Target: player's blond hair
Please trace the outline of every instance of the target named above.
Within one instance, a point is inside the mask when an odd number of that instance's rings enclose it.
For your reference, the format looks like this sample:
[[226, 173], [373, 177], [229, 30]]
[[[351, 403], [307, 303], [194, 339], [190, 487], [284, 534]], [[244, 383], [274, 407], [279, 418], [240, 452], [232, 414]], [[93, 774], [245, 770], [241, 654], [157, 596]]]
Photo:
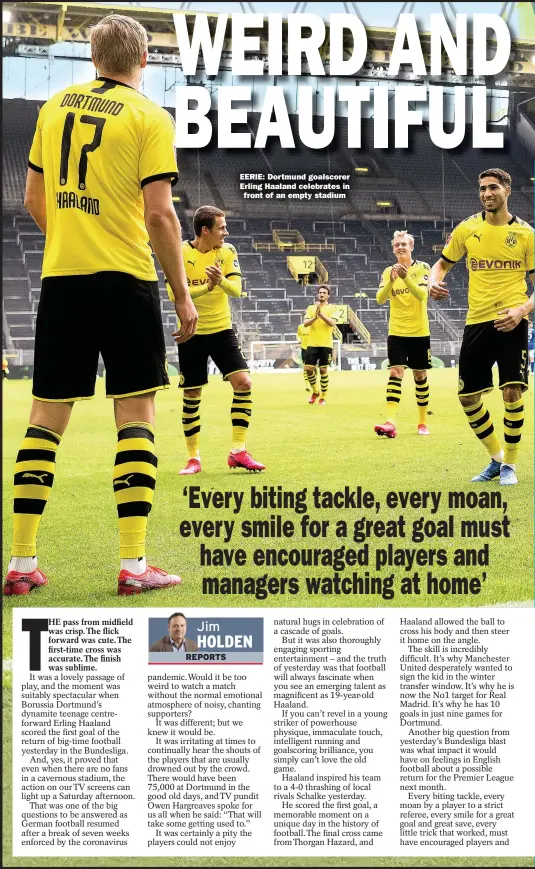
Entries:
[[412, 242], [412, 246], [414, 247], [415, 241], [414, 237], [409, 233], [405, 230], [401, 230], [399, 231], [395, 231], [392, 240], [392, 246], [397, 238], [401, 236], [406, 236], [409, 241]]
[[112, 14], [103, 18], [91, 29], [90, 40], [92, 59], [99, 72], [103, 73], [128, 75], [141, 65], [144, 53], [148, 46], [148, 37], [145, 28], [136, 20], [128, 16]]

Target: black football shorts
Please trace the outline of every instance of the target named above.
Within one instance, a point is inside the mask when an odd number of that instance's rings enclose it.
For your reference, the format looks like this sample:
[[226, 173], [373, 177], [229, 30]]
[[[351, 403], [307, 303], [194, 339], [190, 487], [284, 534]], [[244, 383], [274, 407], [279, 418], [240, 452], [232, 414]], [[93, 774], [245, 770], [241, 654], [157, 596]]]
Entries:
[[332, 347], [320, 347], [308, 346], [306, 351], [305, 364], [316, 368], [317, 364], [320, 368], [329, 366], [332, 361]]
[[47, 401], [74, 401], [94, 397], [99, 352], [104, 360], [107, 396], [115, 398], [129, 397], [169, 387], [159, 293], [157, 281], [145, 281], [123, 272], [105, 271], [87, 275], [48, 277], [43, 279], [36, 323], [33, 392], [35, 398]]
[[248, 366], [237, 337], [233, 329], [227, 329], [208, 334], [195, 334], [189, 341], [178, 345], [179, 367], [179, 388], [192, 389], [200, 388], [208, 383], [208, 361], [210, 357], [221, 373], [224, 380], [232, 374], [242, 371], [248, 371]]
[[430, 342], [430, 336], [414, 337], [408, 337], [389, 335], [387, 339], [387, 343], [388, 363], [389, 367], [397, 366], [410, 368], [414, 370], [426, 370], [432, 368]]
[[459, 377], [458, 394], [465, 396], [488, 392], [493, 389], [493, 364], [498, 364], [499, 388], [502, 389], [507, 386], [519, 386], [524, 392], [528, 387], [528, 321], [524, 319], [511, 332], [499, 332], [494, 326], [493, 321], [465, 326], [459, 360]]

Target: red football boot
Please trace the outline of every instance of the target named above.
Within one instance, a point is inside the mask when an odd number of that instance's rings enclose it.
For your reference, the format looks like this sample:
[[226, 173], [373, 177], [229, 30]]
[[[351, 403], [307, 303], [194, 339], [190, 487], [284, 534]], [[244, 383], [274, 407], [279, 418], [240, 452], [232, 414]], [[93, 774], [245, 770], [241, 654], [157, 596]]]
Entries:
[[265, 465], [255, 460], [245, 449], [238, 453], [230, 453], [228, 459], [228, 465], [231, 469], [238, 468], [243, 468], [249, 471], [256, 472], [265, 470]]
[[184, 468], [179, 471], [179, 475], [192, 475], [201, 472], [201, 464], [200, 459], [196, 458], [190, 458], [187, 462]]
[[32, 572], [27, 573], [11, 570], [7, 575], [3, 591], [4, 595], [24, 595], [28, 594], [35, 588], [41, 587], [48, 584], [48, 579], [39, 568], [35, 568]]
[[396, 438], [397, 432], [395, 426], [391, 422], [387, 422], [382, 425], [376, 425], [373, 430], [380, 436], [385, 436], [389, 438]]
[[148, 566], [146, 570], [143, 574], [137, 575], [133, 574], [126, 570], [121, 570], [118, 579], [118, 595], [126, 595], [137, 594], [148, 591], [167, 588], [180, 585], [182, 581], [181, 577], [169, 574], [165, 571], [156, 567]]

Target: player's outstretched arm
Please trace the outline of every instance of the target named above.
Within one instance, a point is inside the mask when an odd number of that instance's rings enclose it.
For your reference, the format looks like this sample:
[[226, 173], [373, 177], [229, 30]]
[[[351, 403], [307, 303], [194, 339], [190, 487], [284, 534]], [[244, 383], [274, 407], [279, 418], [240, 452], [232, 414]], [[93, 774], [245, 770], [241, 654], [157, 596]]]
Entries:
[[143, 188], [146, 226], [153, 249], [171, 288], [175, 304], [175, 309], [181, 325], [175, 339], [177, 343], [183, 343], [195, 334], [198, 316], [188, 291], [182, 252], [182, 237], [180, 224], [172, 202], [171, 186], [168, 180], [158, 180], [146, 184]]
[[445, 276], [452, 267], [453, 263], [447, 263], [444, 259], [440, 258], [432, 267], [429, 280], [429, 294], [431, 298], [438, 300], [449, 297], [449, 292], [444, 281]]
[[31, 168], [28, 168], [24, 203], [25, 207], [41, 231], [46, 235], [46, 202], [43, 172], [38, 172]]

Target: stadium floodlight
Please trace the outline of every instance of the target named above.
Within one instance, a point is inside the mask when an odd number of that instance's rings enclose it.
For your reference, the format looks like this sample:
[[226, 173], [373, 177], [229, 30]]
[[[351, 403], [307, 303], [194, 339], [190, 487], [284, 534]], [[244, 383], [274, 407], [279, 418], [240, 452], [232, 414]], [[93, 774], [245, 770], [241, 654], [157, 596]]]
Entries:
[[366, 173], [370, 170], [369, 169], [368, 167], [355, 167], [354, 171], [357, 172], [362, 173]]
[[2, 11], [2, 15], [3, 23], [7, 23], [6, 24], [10, 22], [12, 16], [10, 11], [6, 9]]
[[389, 201], [388, 201], [378, 200], [380, 201], [376, 201], [376, 205], [379, 207], [391, 207], [392, 203]]

